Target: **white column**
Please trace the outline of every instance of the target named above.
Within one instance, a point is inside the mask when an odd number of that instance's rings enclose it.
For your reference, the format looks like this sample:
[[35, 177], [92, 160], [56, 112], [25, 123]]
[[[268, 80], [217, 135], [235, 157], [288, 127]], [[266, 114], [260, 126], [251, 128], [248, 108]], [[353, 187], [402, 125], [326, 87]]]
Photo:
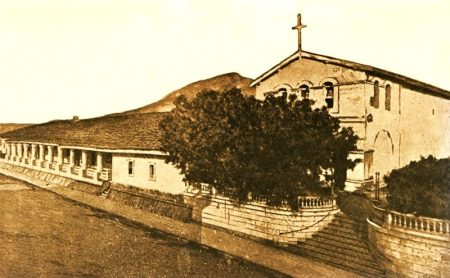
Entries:
[[24, 157], [23, 162], [25, 163], [29, 163], [28, 154], [28, 144], [23, 144], [23, 159]]
[[81, 162], [80, 164], [81, 168], [78, 174], [79, 174], [79, 176], [83, 177], [87, 167], [87, 152], [86, 150], [82, 150], [81, 157]]
[[101, 152], [97, 152], [97, 159], [96, 157], [97, 163], [97, 169], [95, 169], [99, 172], [101, 172], [101, 171], [103, 167], [103, 157]]
[[20, 144], [17, 144], [18, 154], [19, 159], [17, 160], [20, 162], [22, 161], [23, 153], [22, 148], [22, 144], [18, 143]]
[[60, 165], [64, 164], [63, 163], [63, 149], [59, 147], [57, 149], [57, 163]]
[[44, 145], [39, 145], [39, 156], [40, 160], [44, 161], [45, 160], [45, 156]]
[[11, 159], [11, 144], [9, 143], [7, 143], [6, 148], [6, 159], [9, 160]]
[[31, 146], [31, 154], [32, 164], [33, 162], [36, 158], [36, 146], [37, 145], [33, 144]]
[[13, 143], [11, 143], [11, 160], [13, 161], [15, 160], [16, 152], [15, 144]]
[[44, 152], [44, 146], [42, 145], [38, 145], [39, 147], [39, 153], [38, 166], [41, 167], [42, 167], [43, 162], [45, 161]]
[[24, 144], [23, 147], [23, 156], [24, 158], [28, 158], [28, 149], [29, 145], [28, 144]]
[[70, 167], [73, 167], [74, 165], [74, 158], [75, 154], [73, 149], [70, 149], [69, 164]]
[[81, 162], [81, 167], [82, 169], [86, 169], [87, 165], [87, 151], [83, 150], [82, 149]]
[[16, 145], [17, 144], [12, 143], [11, 146], [13, 160], [15, 160], [16, 154], [17, 156], [16, 150], [17, 152]]
[[97, 152], [96, 161], [96, 173], [94, 178], [98, 180], [100, 178], [103, 167], [103, 156], [101, 152]]
[[53, 146], [47, 146], [48, 152], [48, 157], [49, 159], [48, 158], [49, 163], [52, 163], [53, 161]]

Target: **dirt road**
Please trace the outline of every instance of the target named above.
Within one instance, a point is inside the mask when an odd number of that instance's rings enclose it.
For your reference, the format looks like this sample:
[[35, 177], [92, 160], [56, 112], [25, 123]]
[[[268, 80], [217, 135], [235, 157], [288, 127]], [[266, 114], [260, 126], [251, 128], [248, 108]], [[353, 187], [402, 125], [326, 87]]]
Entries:
[[227, 256], [212, 250], [205, 249], [159, 232], [132, 226], [112, 216], [66, 200], [44, 190], [31, 188], [19, 181], [0, 175], [0, 277], [151, 277], [279, 277], [279, 274], [265, 268]]

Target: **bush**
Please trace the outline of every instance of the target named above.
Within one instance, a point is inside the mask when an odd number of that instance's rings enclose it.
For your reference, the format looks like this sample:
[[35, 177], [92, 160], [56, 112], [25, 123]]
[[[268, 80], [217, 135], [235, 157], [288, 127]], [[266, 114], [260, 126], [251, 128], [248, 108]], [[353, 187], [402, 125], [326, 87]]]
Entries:
[[223, 92], [207, 91], [200, 92], [195, 99], [190, 100], [180, 95], [175, 102], [176, 106], [161, 123], [161, 127], [163, 135], [161, 141], [163, 150], [168, 153], [166, 161], [175, 165], [190, 183], [204, 183], [214, 186], [217, 190], [230, 192], [234, 198], [245, 201], [249, 193], [265, 197], [270, 205], [278, 205], [286, 201], [295, 209], [298, 195], [330, 195], [330, 188], [334, 185], [339, 188], [343, 186], [347, 169], [354, 166], [354, 162], [348, 159], [348, 153], [356, 148], [357, 137], [351, 128], [341, 128], [338, 120], [330, 115], [326, 108], [313, 109], [311, 100], [297, 100], [296, 96], [286, 94], [274, 95], [268, 94], [264, 100], [243, 96], [238, 88]]
[[422, 157], [420, 161], [414, 161], [402, 168], [397, 170], [393, 170], [389, 176], [385, 177], [388, 192], [387, 199], [389, 204], [389, 208], [404, 213], [410, 213], [421, 216], [450, 219], [450, 159], [437, 159], [432, 156], [425, 158]]

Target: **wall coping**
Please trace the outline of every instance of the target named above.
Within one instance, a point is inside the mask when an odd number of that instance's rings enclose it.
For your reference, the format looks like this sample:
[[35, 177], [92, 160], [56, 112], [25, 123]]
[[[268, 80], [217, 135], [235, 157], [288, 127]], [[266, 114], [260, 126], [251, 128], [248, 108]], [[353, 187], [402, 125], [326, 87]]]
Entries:
[[442, 219], [418, 216], [416, 216], [409, 214], [404, 214], [396, 211], [384, 209], [373, 205], [372, 212], [368, 222], [384, 228], [400, 230], [408, 234], [439, 240], [450, 241], [450, 221]]
[[[328, 210], [332, 210], [337, 209], [336, 198], [332, 197], [308, 196], [298, 196], [299, 204], [299, 211], [306, 211], [304, 210], [312, 211], [321, 210], [319, 211]], [[202, 185], [201, 188], [191, 187], [193, 186], [187, 186], [185, 192], [182, 194], [189, 195], [201, 195], [207, 197], [213, 197], [219, 200], [232, 201], [232, 199], [225, 194], [218, 193], [214, 188], [207, 185]], [[290, 207], [290, 206], [285, 203], [279, 206], [275, 207], [267, 205], [266, 200], [261, 198], [250, 197], [247, 202], [243, 203], [243, 205], [261, 207], [286, 212], [293, 212]]]

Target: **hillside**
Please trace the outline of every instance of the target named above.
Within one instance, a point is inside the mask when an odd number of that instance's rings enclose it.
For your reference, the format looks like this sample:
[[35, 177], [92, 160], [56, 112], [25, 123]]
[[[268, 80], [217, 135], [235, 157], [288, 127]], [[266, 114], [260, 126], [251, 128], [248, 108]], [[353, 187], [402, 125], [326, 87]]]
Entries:
[[31, 125], [33, 124], [24, 124], [6, 123], [0, 123], [0, 134], [15, 130], [26, 127]]
[[149, 104], [139, 108], [123, 112], [125, 114], [143, 113], [152, 112], [165, 112], [169, 111], [174, 107], [173, 102], [178, 95], [184, 95], [192, 99], [199, 91], [211, 89], [209, 90], [224, 91], [236, 87], [242, 90], [245, 95], [255, 95], [255, 89], [248, 87], [252, 80], [251, 78], [244, 77], [237, 73], [227, 73], [207, 79], [194, 82], [170, 93], [160, 100], [154, 103]]

